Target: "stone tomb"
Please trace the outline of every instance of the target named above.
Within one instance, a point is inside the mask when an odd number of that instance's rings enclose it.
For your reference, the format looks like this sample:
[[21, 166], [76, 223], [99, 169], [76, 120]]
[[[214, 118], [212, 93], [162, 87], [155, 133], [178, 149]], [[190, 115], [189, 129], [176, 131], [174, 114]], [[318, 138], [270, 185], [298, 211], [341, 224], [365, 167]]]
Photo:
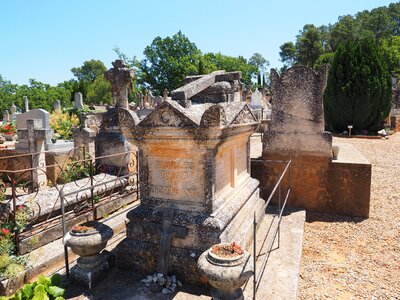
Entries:
[[[257, 126], [257, 121], [246, 104], [239, 102], [214, 104], [210, 103], [193, 105], [185, 109], [175, 101], [167, 100], [162, 103], [149, 115], [138, 123], [134, 112], [123, 109], [118, 110], [121, 129], [128, 139], [139, 147], [141, 205], [128, 213], [127, 237], [117, 248], [117, 264], [123, 268], [131, 268], [144, 274], [169, 271], [185, 281], [197, 284], [201, 282], [197, 269], [197, 260], [201, 253], [214, 244], [221, 242], [236, 242], [248, 248], [252, 238], [252, 220], [253, 212], [264, 213], [260, 211], [265, 202], [259, 198], [258, 181], [249, 176], [249, 138]], [[165, 245], [159, 241], [166, 241]]]
[[[313, 69], [302, 66], [296, 66], [288, 69], [281, 77], [275, 70], [271, 70], [272, 117], [269, 129], [263, 136], [263, 150], [262, 157], [264, 162], [252, 161], [252, 175], [260, 180], [260, 186], [263, 197], [268, 197], [275, 185], [283, 169], [282, 164], [269, 162], [276, 160], [292, 160], [291, 171], [291, 194], [289, 200], [289, 205], [326, 213], [368, 217], [369, 209], [371, 178], [371, 164], [353, 147], [346, 147], [342, 145], [338, 148], [340, 158], [333, 160], [332, 136], [330, 132], [324, 131], [323, 94], [326, 85], [327, 75], [327, 67], [323, 66], [317, 73]], [[287, 187], [288, 181], [283, 183]]]

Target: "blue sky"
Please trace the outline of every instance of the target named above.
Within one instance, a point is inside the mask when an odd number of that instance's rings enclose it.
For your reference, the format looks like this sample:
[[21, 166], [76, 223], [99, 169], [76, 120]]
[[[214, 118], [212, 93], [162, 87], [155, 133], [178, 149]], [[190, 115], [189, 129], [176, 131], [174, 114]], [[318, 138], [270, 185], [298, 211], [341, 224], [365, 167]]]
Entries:
[[279, 46], [286, 41], [294, 41], [296, 35], [304, 24], [311, 23], [317, 26], [336, 22], [339, 16], [349, 14], [353, 15], [359, 11], [387, 5], [397, 1], [371, 0], [317, 0], [287, 1], [255, 0], [251, 1], [235, 0], [212, 0], [193, 1], [163, 0], [131, 1], [73, 0], [63, 1], [51, 0], [45, 1], [1, 0], [0, 5], [0, 75], [14, 83], [25, 84], [30, 77], [46, 83], [55, 84], [72, 78], [71, 67], [80, 67], [85, 60], [100, 58], [109, 68], [116, 55], [112, 49], [117, 46], [130, 57], [134, 55], [143, 59], [143, 50], [157, 36], [171, 36], [180, 30], [204, 52], [220, 52], [227, 55], [249, 57], [255, 52], [259, 52], [270, 61], [270, 67], [280, 67], [279, 54]]

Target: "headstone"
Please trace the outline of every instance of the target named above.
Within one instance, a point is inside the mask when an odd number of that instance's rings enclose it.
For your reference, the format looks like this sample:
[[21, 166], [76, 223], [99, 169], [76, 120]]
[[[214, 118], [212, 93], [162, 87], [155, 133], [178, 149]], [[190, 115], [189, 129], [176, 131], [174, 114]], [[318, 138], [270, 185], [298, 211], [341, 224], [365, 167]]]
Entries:
[[143, 94], [139, 91], [137, 95], [138, 99], [138, 104], [140, 109], [144, 108], [144, 103]]
[[112, 90], [113, 98], [115, 105], [115, 107], [119, 107], [128, 108], [129, 103], [128, 102], [128, 87], [131, 86], [131, 81], [134, 75], [133, 70], [128, 68], [126, 64], [121, 60], [116, 60], [112, 63], [113, 67], [104, 73], [105, 77], [109, 80], [112, 86]]
[[74, 95], [74, 108], [79, 109], [83, 109], [84, 107], [83, 100], [83, 96], [81, 92], [76, 92]]
[[163, 101], [166, 101], [168, 98], [168, 90], [166, 89], [164, 89], [163, 96]]
[[26, 129], [27, 127], [27, 120], [32, 119], [40, 119], [42, 123], [43, 129], [50, 129], [50, 113], [43, 109], [33, 109], [28, 112], [20, 114], [17, 115], [16, 125], [17, 129]]
[[154, 98], [155, 98], [150, 90], [147, 90], [146, 93], [145, 99], [145, 103], [148, 103], [148, 107], [146, 107], [146, 104], [145, 107], [146, 108], [154, 108]]
[[252, 95], [251, 97], [250, 108], [255, 109], [262, 109], [263, 106], [262, 103], [263, 96], [261, 92], [257, 89]]
[[53, 104], [53, 109], [55, 112], [59, 112], [62, 111], [61, 104], [60, 100], [55, 100], [55, 102]]
[[[46, 110], [40, 109], [33, 109], [28, 112], [17, 115], [16, 120], [16, 125], [18, 137], [18, 141], [14, 147], [19, 150], [19, 149], [24, 150], [30, 149], [30, 143], [33, 142], [29, 140], [29, 134], [27, 126], [27, 120], [36, 120], [34, 128], [36, 130], [41, 130], [45, 132], [47, 139], [44, 140], [44, 146], [46, 151], [51, 144], [51, 140], [53, 132], [50, 128], [50, 114]], [[40, 122], [40, 129], [38, 126]]]
[[25, 112], [28, 112], [29, 110], [29, 101], [27, 96], [23, 96], [24, 104]]
[[33, 181], [38, 189], [46, 188], [47, 184], [46, 165], [45, 148], [45, 144], [46, 140], [50, 139], [53, 133], [52, 130], [44, 129], [42, 119], [26, 119], [26, 130], [20, 131], [21, 135], [28, 141], [28, 149], [32, 156], [32, 170]]
[[287, 152], [315, 154], [330, 157], [332, 154], [332, 137], [330, 133], [324, 131], [323, 92], [327, 78], [327, 66], [322, 67], [317, 74], [313, 69], [303, 66], [296, 66], [288, 70], [281, 76], [272, 68], [271, 73], [272, 112], [270, 129], [264, 136], [263, 151], [272, 152]]
[[162, 103], [163, 101], [163, 97], [159, 96], [156, 96], [154, 99], [154, 107], [155, 107]]
[[13, 102], [10, 110], [11, 112], [11, 120], [14, 121], [16, 120], [17, 107], [16, 107], [14, 103]]
[[8, 110], [5, 110], [3, 113], [3, 122], [10, 122], [11, 118], [10, 119], [10, 114]]

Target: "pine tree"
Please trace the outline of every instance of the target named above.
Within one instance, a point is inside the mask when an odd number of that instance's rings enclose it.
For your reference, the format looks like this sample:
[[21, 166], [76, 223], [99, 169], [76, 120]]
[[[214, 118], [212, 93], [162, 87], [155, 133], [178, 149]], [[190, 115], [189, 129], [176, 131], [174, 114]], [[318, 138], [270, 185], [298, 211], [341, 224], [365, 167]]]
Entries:
[[375, 41], [368, 39], [356, 43], [350, 40], [345, 44], [340, 45], [335, 54], [329, 73], [327, 86], [324, 96], [324, 101], [325, 119], [328, 130], [347, 130], [348, 125], [353, 125], [354, 129], [358, 130], [367, 129], [365, 130], [375, 131], [382, 128], [384, 118], [388, 116], [391, 106], [391, 79], [387, 67], [380, 50]]

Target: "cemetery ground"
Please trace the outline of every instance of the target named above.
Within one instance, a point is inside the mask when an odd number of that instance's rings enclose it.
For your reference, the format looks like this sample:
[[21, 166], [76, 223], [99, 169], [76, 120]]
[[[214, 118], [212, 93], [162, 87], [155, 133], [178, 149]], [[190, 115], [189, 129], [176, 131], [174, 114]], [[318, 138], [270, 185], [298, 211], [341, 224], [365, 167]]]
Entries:
[[372, 164], [372, 175], [370, 215], [368, 219], [338, 216], [332, 216], [316, 213], [307, 213], [304, 235], [302, 261], [299, 282], [299, 299], [400, 299], [400, 258], [399, 254], [400, 244], [400, 192], [398, 183], [400, 172], [400, 134], [396, 133], [387, 140], [354, 139], [334, 138], [334, 141], [350, 143], [360, 151]]
[[[400, 134], [396, 133], [387, 140], [381, 139], [356, 139], [334, 138], [334, 142], [343, 142], [350, 143], [360, 151], [372, 164], [371, 206], [370, 215], [368, 219], [354, 217], [336, 216], [308, 212], [305, 226], [298, 292], [298, 299], [398, 299], [400, 288], [400, 259], [398, 253], [400, 245], [400, 226], [398, 221], [400, 217], [400, 197], [397, 186], [397, 180], [400, 173]], [[140, 277], [128, 279], [125, 273], [115, 270], [109, 276], [98, 288], [103, 291], [100, 298], [105, 299], [111, 295], [116, 299], [129, 299], [133, 295], [123, 294], [133, 290], [125, 288], [131, 286], [134, 281], [139, 281]], [[186, 286], [183, 292], [171, 297], [175, 299], [210, 299], [210, 295], [202, 291], [188, 290]], [[259, 135], [254, 135], [251, 139], [251, 145], [252, 157], [256, 157], [261, 150]], [[71, 298], [80, 300], [90, 298], [86, 291], [73, 288]], [[136, 295], [140, 300], [140, 295], [147, 294], [146, 288], [138, 282], [135, 286]], [[164, 295], [159, 295], [158, 299], [165, 299]], [[267, 285], [263, 286], [262, 290], [268, 289]]]

